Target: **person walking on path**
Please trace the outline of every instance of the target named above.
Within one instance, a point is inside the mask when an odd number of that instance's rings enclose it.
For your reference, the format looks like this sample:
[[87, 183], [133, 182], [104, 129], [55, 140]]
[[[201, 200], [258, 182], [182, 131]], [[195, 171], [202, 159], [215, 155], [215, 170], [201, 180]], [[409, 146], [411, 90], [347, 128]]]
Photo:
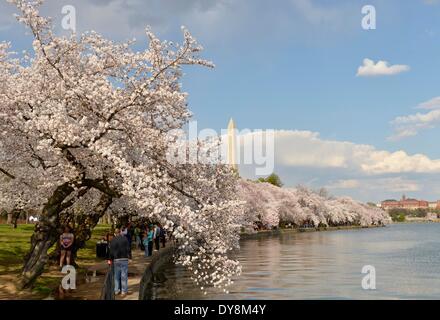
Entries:
[[159, 248], [160, 240], [160, 228], [156, 223], [154, 226], [154, 233], [153, 238], [155, 246], [155, 250], [158, 251], [160, 247]]
[[152, 229], [153, 228], [147, 228], [147, 230], [144, 239], [145, 252], [145, 256], [148, 257], [152, 255], [153, 249], [153, 239], [154, 233]]
[[131, 250], [132, 244], [132, 230], [130, 223], [127, 226], [122, 229], [122, 233], [126, 238], [128, 240], [129, 246], [129, 257], [131, 260], [132, 256]]
[[134, 228], [132, 224], [133, 223], [129, 223], [127, 227], [127, 237], [129, 238], [127, 238], [130, 244], [130, 248], [132, 245], [134, 239], [135, 241], [134, 232]]
[[119, 229], [115, 229], [115, 236], [110, 243], [110, 259], [114, 265], [114, 287], [115, 295], [122, 294], [124, 297], [128, 292], [128, 267], [130, 252], [129, 243], [126, 237], [122, 235]]
[[148, 229], [147, 227], [146, 232], [142, 233], [142, 245], [144, 249], [144, 254], [145, 252], [144, 256], [147, 257], [149, 256], [148, 247]]
[[60, 268], [62, 268], [64, 264], [64, 260], [66, 260], [66, 264], [69, 265], [71, 264], [71, 255], [74, 242], [74, 235], [71, 231], [70, 227], [66, 226], [63, 233], [60, 237], [61, 254], [60, 259]]
[[166, 232], [164, 228], [159, 224], [160, 231], [159, 234], [160, 241], [162, 244], [162, 248], [165, 248], [166, 240]]

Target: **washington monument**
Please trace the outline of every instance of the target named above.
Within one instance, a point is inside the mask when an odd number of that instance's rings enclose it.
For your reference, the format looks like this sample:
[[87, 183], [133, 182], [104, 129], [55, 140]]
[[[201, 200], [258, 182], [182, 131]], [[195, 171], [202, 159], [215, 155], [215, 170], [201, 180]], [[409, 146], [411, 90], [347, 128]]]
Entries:
[[232, 166], [233, 169], [238, 173], [238, 169], [236, 155], [236, 128], [234, 120], [231, 118], [228, 125], [228, 140], [227, 144], [228, 150], [227, 156], [228, 164]]

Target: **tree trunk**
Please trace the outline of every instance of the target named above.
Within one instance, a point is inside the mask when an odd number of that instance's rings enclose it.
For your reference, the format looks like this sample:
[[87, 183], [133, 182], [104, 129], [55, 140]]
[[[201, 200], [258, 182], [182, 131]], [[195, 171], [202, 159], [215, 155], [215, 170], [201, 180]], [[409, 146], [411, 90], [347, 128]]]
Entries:
[[12, 213], [8, 213], [7, 216], [7, 224], [12, 225]]
[[105, 213], [110, 205], [112, 201], [112, 197], [106, 194], [102, 194], [98, 205], [94, 208], [93, 213], [81, 216], [78, 222], [75, 226], [75, 240], [74, 245], [72, 251], [72, 261], [76, 260], [78, 250], [85, 247], [87, 241], [91, 238], [93, 229], [95, 228], [98, 223], [100, 219]]
[[31, 248], [29, 252], [26, 256], [24, 265], [21, 276], [21, 286], [24, 288], [31, 286], [39, 275], [43, 272], [48, 259], [47, 251], [57, 240], [60, 233], [59, 214], [64, 208], [62, 204], [65, 199], [74, 191], [73, 187], [66, 183], [57, 188], [43, 208], [40, 220], [36, 225], [34, 232], [31, 238]]
[[13, 228], [15, 229], [17, 228], [18, 220], [19, 219], [22, 212], [22, 210], [18, 209], [14, 209], [12, 212], [12, 220]]

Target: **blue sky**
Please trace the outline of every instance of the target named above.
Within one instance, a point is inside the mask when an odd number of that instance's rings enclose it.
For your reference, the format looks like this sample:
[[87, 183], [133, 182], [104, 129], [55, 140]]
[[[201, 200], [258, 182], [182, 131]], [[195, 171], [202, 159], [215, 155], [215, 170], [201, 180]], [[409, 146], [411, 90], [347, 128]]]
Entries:
[[[334, 143], [350, 143], [349, 151], [344, 151], [344, 159], [339, 166], [289, 161], [276, 161], [276, 170], [288, 186], [306, 184], [313, 188], [328, 187], [331, 192], [338, 195], [349, 195], [364, 201], [378, 201], [385, 198], [399, 197], [402, 193], [430, 200], [440, 199], [440, 186], [436, 184], [440, 176], [440, 149], [436, 145], [440, 131], [437, 103], [430, 109], [416, 109], [420, 104], [439, 96], [440, 46], [440, 1], [430, 0], [334, 1], [326, 0], [287, 0], [272, 2], [257, 0], [203, 0], [171, 1], [147, 0], [58, 1], [48, 0], [42, 10], [54, 18], [56, 25], [62, 17], [61, 9], [64, 4], [73, 4], [77, 11], [77, 26], [80, 31], [93, 29], [117, 41], [137, 37], [140, 47], [144, 46], [143, 28], [149, 24], [162, 39], [180, 40], [180, 25], [185, 25], [205, 48], [204, 56], [217, 64], [214, 70], [195, 67], [187, 68], [182, 87], [189, 93], [189, 105], [199, 123], [199, 128], [225, 128], [230, 117], [235, 118], [238, 128], [287, 130], [291, 136], [276, 144], [276, 158], [294, 157], [309, 159], [311, 151], [302, 147], [310, 139], [320, 139], [315, 151], [322, 157], [322, 162], [333, 156], [334, 149], [325, 147]], [[11, 16], [13, 9], [5, 0], [0, 1], [0, 40], [12, 41], [15, 50], [27, 49], [30, 43], [23, 30]], [[389, 75], [357, 76], [358, 69], [365, 59], [370, 59], [375, 63], [386, 60], [390, 65], [406, 65], [410, 70]], [[377, 155], [367, 161], [370, 169], [373, 161], [386, 166], [380, 170], [365, 170], [365, 163], [349, 154], [363, 145], [371, 146]], [[376, 6], [377, 30], [361, 29], [361, 8], [366, 4]], [[397, 139], [389, 139], [400, 132], [412, 132], [407, 136]], [[242, 175], [252, 177], [251, 171], [244, 169]], [[419, 112], [419, 116], [406, 118]], [[422, 158], [413, 156], [421, 153]]]

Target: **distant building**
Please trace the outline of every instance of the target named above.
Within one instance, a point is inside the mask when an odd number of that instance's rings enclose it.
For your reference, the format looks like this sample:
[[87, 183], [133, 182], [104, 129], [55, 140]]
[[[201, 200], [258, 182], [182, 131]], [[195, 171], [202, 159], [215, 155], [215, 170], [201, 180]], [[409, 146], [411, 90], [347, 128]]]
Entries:
[[429, 202], [424, 200], [420, 200], [408, 198], [404, 195], [401, 200], [393, 200], [395, 199], [382, 201], [381, 206], [383, 209], [387, 210], [396, 208], [403, 209], [415, 210], [418, 209], [427, 209], [431, 208], [438, 209], [440, 208], [440, 201], [434, 202], [435, 206], [433, 207], [432, 203]]
[[438, 201], [436, 202], [429, 202], [429, 208], [432, 209], [438, 209], [439, 207], [439, 203]]

